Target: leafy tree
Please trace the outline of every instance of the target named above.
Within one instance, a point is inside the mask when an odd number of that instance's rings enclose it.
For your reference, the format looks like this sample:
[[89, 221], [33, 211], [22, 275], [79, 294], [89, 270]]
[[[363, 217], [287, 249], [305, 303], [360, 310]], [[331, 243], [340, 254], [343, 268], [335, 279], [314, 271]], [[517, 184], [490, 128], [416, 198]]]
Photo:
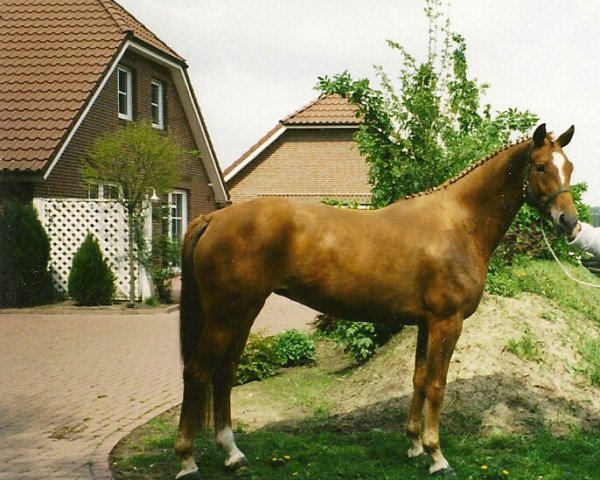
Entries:
[[375, 89], [368, 79], [354, 80], [348, 72], [319, 79], [318, 88], [325, 94], [339, 94], [355, 104], [363, 121], [355, 136], [359, 150], [370, 165], [368, 179], [372, 186], [372, 208], [381, 208], [402, 197], [432, 188], [458, 173], [472, 163], [509, 142], [513, 133], [524, 134], [537, 122], [537, 116], [529, 112], [510, 109], [493, 114], [490, 104], [482, 105], [482, 97], [489, 86], [468, 78], [465, 39], [449, 30], [449, 18], [440, 13], [441, 0], [427, 0], [425, 11], [430, 23], [428, 56], [425, 62], [420, 63], [399, 43], [388, 40], [388, 45], [399, 53], [402, 61], [398, 88], [381, 67], [375, 67], [382, 90]]
[[88, 233], [82, 244], [73, 257], [72, 264], [68, 279], [68, 290], [71, 297], [80, 305], [92, 306], [103, 305], [110, 305], [115, 292], [115, 277], [106, 261], [103, 257], [97, 239], [90, 233]]
[[[493, 113], [491, 105], [482, 103], [482, 99], [489, 86], [469, 78], [466, 54], [467, 47], [463, 37], [450, 31], [449, 20], [441, 11], [441, 0], [426, 0], [425, 12], [429, 20], [428, 55], [425, 62], [419, 63], [401, 44], [388, 40], [388, 45], [400, 54], [402, 61], [397, 88], [381, 67], [374, 67], [381, 86], [380, 90], [373, 87], [368, 79], [354, 80], [347, 71], [330, 78], [320, 77], [317, 88], [326, 94], [339, 94], [357, 106], [362, 123], [354, 137], [360, 151], [370, 165], [368, 179], [372, 187], [371, 208], [381, 208], [405, 196], [433, 188], [459, 173], [471, 164], [530, 131], [539, 119], [534, 113], [513, 108]], [[526, 205], [521, 210], [497, 254], [503, 263], [510, 262], [514, 255], [525, 254], [534, 258], [546, 258], [550, 256], [544, 245], [539, 225], [542, 220], [538, 211]], [[587, 187], [584, 183], [573, 187], [573, 194], [580, 218], [585, 221], [590, 219], [589, 207], [582, 203], [581, 198]], [[568, 258], [568, 249], [562, 239], [554, 239], [551, 244], [563, 258]]]
[[0, 207], [0, 307], [22, 307], [41, 303], [54, 299], [54, 289], [48, 267], [50, 256], [50, 240], [39, 219], [35, 208], [30, 204], [23, 204], [17, 201], [5, 201]]
[[[369, 164], [368, 180], [372, 187], [371, 208], [381, 208], [403, 197], [433, 188], [456, 175], [475, 162], [530, 131], [539, 119], [534, 113], [513, 108], [494, 113], [490, 104], [484, 104], [482, 99], [489, 86], [469, 77], [465, 41], [461, 35], [451, 32], [449, 18], [441, 12], [441, 0], [425, 0], [425, 13], [429, 21], [427, 59], [421, 63], [399, 43], [388, 40], [388, 46], [400, 54], [402, 65], [396, 82], [379, 66], [374, 67], [381, 88], [374, 88], [368, 78], [356, 80], [346, 71], [331, 78], [326, 76], [319, 79], [317, 87], [324, 94], [338, 94], [357, 106], [357, 115], [363, 121], [354, 136], [359, 151]], [[527, 204], [521, 211], [492, 263], [492, 272], [520, 253], [544, 257], [547, 251], [543, 246], [539, 226], [540, 214]], [[340, 321], [335, 332], [357, 359], [367, 359], [380, 342], [373, 326]], [[578, 185], [573, 192], [582, 220], [587, 218], [587, 207], [579, 201], [586, 185]], [[568, 258], [564, 241], [554, 240], [553, 247]], [[330, 204], [342, 203], [328, 200]]]
[[173, 188], [179, 178], [178, 158], [181, 153], [180, 148], [165, 133], [154, 128], [145, 122], [129, 122], [126, 127], [100, 137], [84, 162], [82, 173], [85, 180], [90, 183], [116, 185], [120, 190], [119, 202], [125, 207], [128, 216], [129, 238], [129, 268], [130, 272], [129, 305], [133, 307], [135, 303], [135, 291], [136, 239], [147, 203], [148, 194], [154, 190], [159, 194], [164, 194]]

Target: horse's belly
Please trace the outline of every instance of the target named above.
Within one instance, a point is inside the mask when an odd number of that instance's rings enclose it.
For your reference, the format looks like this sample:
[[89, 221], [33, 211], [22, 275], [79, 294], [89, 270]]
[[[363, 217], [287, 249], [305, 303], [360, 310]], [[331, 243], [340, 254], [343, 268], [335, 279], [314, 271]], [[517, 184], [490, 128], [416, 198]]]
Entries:
[[405, 305], [398, 305], [398, 302], [383, 301], [377, 297], [369, 298], [363, 298], [356, 296], [349, 297], [336, 295], [331, 296], [318, 292], [312, 292], [307, 289], [277, 289], [276, 293], [298, 302], [322, 313], [346, 320], [409, 325], [419, 323], [422, 317], [421, 312], [407, 301]]

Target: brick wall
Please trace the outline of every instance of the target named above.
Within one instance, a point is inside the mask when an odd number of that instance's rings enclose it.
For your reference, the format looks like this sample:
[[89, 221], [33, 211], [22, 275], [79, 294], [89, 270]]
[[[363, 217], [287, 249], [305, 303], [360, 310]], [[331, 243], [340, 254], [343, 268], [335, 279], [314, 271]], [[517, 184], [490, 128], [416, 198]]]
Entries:
[[368, 166], [363, 158], [359, 155], [356, 144], [351, 137], [356, 129], [346, 128], [330, 128], [314, 129], [289, 129], [285, 132], [250, 164], [227, 184], [233, 203], [261, 196], [282, 196], [293, 197], [306, 201], [318, 201], [327, 197], [348, 200], [356, 199], [367, 203], [370, 193], [370, 186], [367, 181]]
[[[117, 108], [117, 74], [116, 68], [102, 91], [47, 180], [34, 185], [34, 196], [56, 198], [62, 197], [79, 198], [87, 198], [88, 192], [80, 174], [82, 160], [93, 145], [95, 138], [106, 132], [114, 131], [120, 124], [124, 125], [127, 121], [119, 120]], [[184, 151], [203, 150], [195, 142], [184, 112], [182, 103], [178, 95], [169, 71], [141, 56], [127, 52], [119, 64], [130, 69], [133, 73], [133, 108], [134, 120], [151, 120], [150, 92], [152, 79], [163, 82], [165, 97], [165, 126], [172, 138], [178, 141]], [[193, 157], [190, 153], [185, 153], [182, 159], [181, 183], [174, 188], [188, 191], [188, 220], [217, 208], [212, 188], [208, 184], [208, 177], [201, 160]]]

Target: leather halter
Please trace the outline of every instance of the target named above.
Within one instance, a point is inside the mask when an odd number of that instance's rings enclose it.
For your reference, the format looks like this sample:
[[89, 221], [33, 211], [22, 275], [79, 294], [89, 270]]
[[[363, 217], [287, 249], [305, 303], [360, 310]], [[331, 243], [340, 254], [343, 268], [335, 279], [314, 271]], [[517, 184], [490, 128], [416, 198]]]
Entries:
[[526, 156], [525, 179], [523, 188], [526, 199], [529, 204], [541, 210], [546, 210], [552, 201], [562, 193], [571, 192], [570, 187], [564, 187], [559, 188], [547, 196], [546, 200], [544, 201], [537, 197], [531, 188], [530, 181], [530, 176], [532, 161], [531, 153], [535, 144], [532, 140], [527, 151]]

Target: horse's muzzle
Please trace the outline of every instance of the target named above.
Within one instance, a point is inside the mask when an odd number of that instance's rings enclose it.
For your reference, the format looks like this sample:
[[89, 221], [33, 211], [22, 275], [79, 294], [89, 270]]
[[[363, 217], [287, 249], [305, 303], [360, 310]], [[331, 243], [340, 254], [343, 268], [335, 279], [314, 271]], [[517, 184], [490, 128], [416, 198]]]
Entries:
[[567, 237], [571, 236], [573, 231], [578, 223], [578, 216], [574, 214], [566, 213], [561, 213], [558, 215], [558, 219], [553, 219], [556, 227], [559, 233], [564, 233]]

